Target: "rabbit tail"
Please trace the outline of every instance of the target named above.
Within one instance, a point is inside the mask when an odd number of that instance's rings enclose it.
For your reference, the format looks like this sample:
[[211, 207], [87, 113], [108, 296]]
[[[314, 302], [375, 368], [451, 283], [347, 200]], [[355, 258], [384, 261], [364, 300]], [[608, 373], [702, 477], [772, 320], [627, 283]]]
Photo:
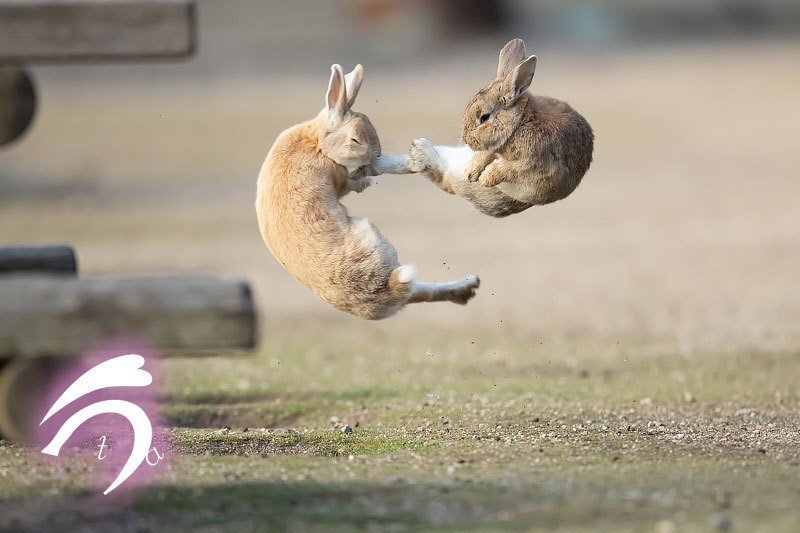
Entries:
[[388, 288], [393, 300], [404, 303], [408, 300], [412, 292], [412, 285], [416, 275], [416, 271], [414, 267], [410, 265], [403, 265], [394, 269], [391, 274], [388, 283]]

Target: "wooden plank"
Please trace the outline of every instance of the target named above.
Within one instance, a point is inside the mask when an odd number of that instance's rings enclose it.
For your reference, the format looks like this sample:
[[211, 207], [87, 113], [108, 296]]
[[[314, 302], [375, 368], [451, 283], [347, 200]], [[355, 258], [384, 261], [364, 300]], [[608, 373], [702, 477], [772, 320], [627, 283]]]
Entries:
[[198, 352], [253, 348], [256, 340], [256, 317], [251, 291], [245, 282], [237, 280], [224, 280], [212, 277], [188, 277], [67, 279], [44, 277], [0, 277], [0, 357], [67, 356], [82, 354], [89, 349], [112, 345], [154, 350], [158, 354], [171, 351]]
[[19, 62], [164, 58], [189, 56], [193, 51], [195, 44], [195, 18], [194, 1], [187, 0], [0, 0], [0, 61]]
[[13, 274], [42, 275], [64, 275], [73, 277], [77, 275], [77, 263], [75, 253], [71, 247], [63, 245], [53, 246], [24, 246], [0, 247], [0, 276], [5, 276]]

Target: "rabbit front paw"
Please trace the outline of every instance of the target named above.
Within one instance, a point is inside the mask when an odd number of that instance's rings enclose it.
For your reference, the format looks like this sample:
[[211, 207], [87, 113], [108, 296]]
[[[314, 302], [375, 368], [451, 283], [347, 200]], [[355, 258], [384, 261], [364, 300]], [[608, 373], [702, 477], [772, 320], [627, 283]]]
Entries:
[[503, 181], [503, 176], [496, 172], [489, 172], [488, 169], [482, 173], [478, 181], [482, 186], [487, 187], [492, 187], [496, 186]]
[[474, 183], [478, 181], [486, 167], [484, 166], [476, 166], [469, 164], [466, 170], [466, 177], [467, 181]]
[[496, 154], [489, 152], [476, 152], [467, 165], [465, 173], [465, 176], [468, 181], [474, 183], [484, 179], [482, 177], [488, 166], [496, 159]]
[[357, 179], [348, 179], [348, 189], [353, 192], [360, 193], [373, 184], [374, 182], [372, 177], [365, 177]]

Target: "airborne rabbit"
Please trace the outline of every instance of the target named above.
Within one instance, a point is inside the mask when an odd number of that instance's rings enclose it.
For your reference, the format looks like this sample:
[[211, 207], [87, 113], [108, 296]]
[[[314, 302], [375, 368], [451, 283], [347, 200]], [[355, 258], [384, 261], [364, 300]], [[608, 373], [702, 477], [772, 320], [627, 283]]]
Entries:
[[[485, 214], [501, 217], [520, 212], [534, 205], [542, 205], [565, 198], [577, 187], [592, 162], [593, 132], [587, 121], [566, 103], [552, 98], [532, 95], [528, 92], [536, 67], [536, 56], [526, 56], [524, 41], [515, 38], [501, 50], [496, 78], [475, 95], [466, 108], [462, 122], [462, 137], [467, 145], [457, 147], [435, 146], [425, 139], [416, 139], [412, 145], [407, 171], [424, 172], [429, 179], [447, 192], [464, 197]], [[400, 166], [397, 161], [379, 161], [377, 166], [397, 171]]]

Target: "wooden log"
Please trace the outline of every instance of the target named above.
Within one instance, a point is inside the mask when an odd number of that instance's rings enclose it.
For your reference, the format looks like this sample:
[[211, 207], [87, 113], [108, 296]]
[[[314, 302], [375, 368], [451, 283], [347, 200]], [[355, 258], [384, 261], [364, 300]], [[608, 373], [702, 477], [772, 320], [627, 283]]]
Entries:
[[237, 280], [223, 280], [211, 277], [183, 277], [67, 279], [44, 277], [0, 277], [0, 357], [69, 356], [112, 345], [150, 350], [150, 353], [200, 353], [223, 350], [253, 348], [256, 342], [256, 316], [251, 292], [247, 283]]
[[53, 393], [53, 387], [57, 385], [57, 377], [60, 369], [65, 366], [66, 361], [62, 359], [42, 357], [4, 361], [0, 370], [0, 433], [2, 437], [21, 444], [32, 445], [40, 444], [35, 439], [39, 420], [42, 415], [37, 409], [44, 398]]
[[30, 126], [36, 110], [36, 94], [32, 78], [26, 70], [14, 65], [6, 65], [0, 64], [0, 145], [4, 145], [12, 142], [21, 136]]
[[63, 245], [52, 245], [50, 246], [24, 246], [0, 247], [0, 276], [15, 274], [38, 275], [64, 275], [73, 277], [77, 275], [77, 263], [74, 251], [71, 247]]
[[195, 41], [195, 25], [194, 2], [190, 0], [0, 0], [0, 61], [15, 62], [127, 59], [184, 57], [193, 53]]

